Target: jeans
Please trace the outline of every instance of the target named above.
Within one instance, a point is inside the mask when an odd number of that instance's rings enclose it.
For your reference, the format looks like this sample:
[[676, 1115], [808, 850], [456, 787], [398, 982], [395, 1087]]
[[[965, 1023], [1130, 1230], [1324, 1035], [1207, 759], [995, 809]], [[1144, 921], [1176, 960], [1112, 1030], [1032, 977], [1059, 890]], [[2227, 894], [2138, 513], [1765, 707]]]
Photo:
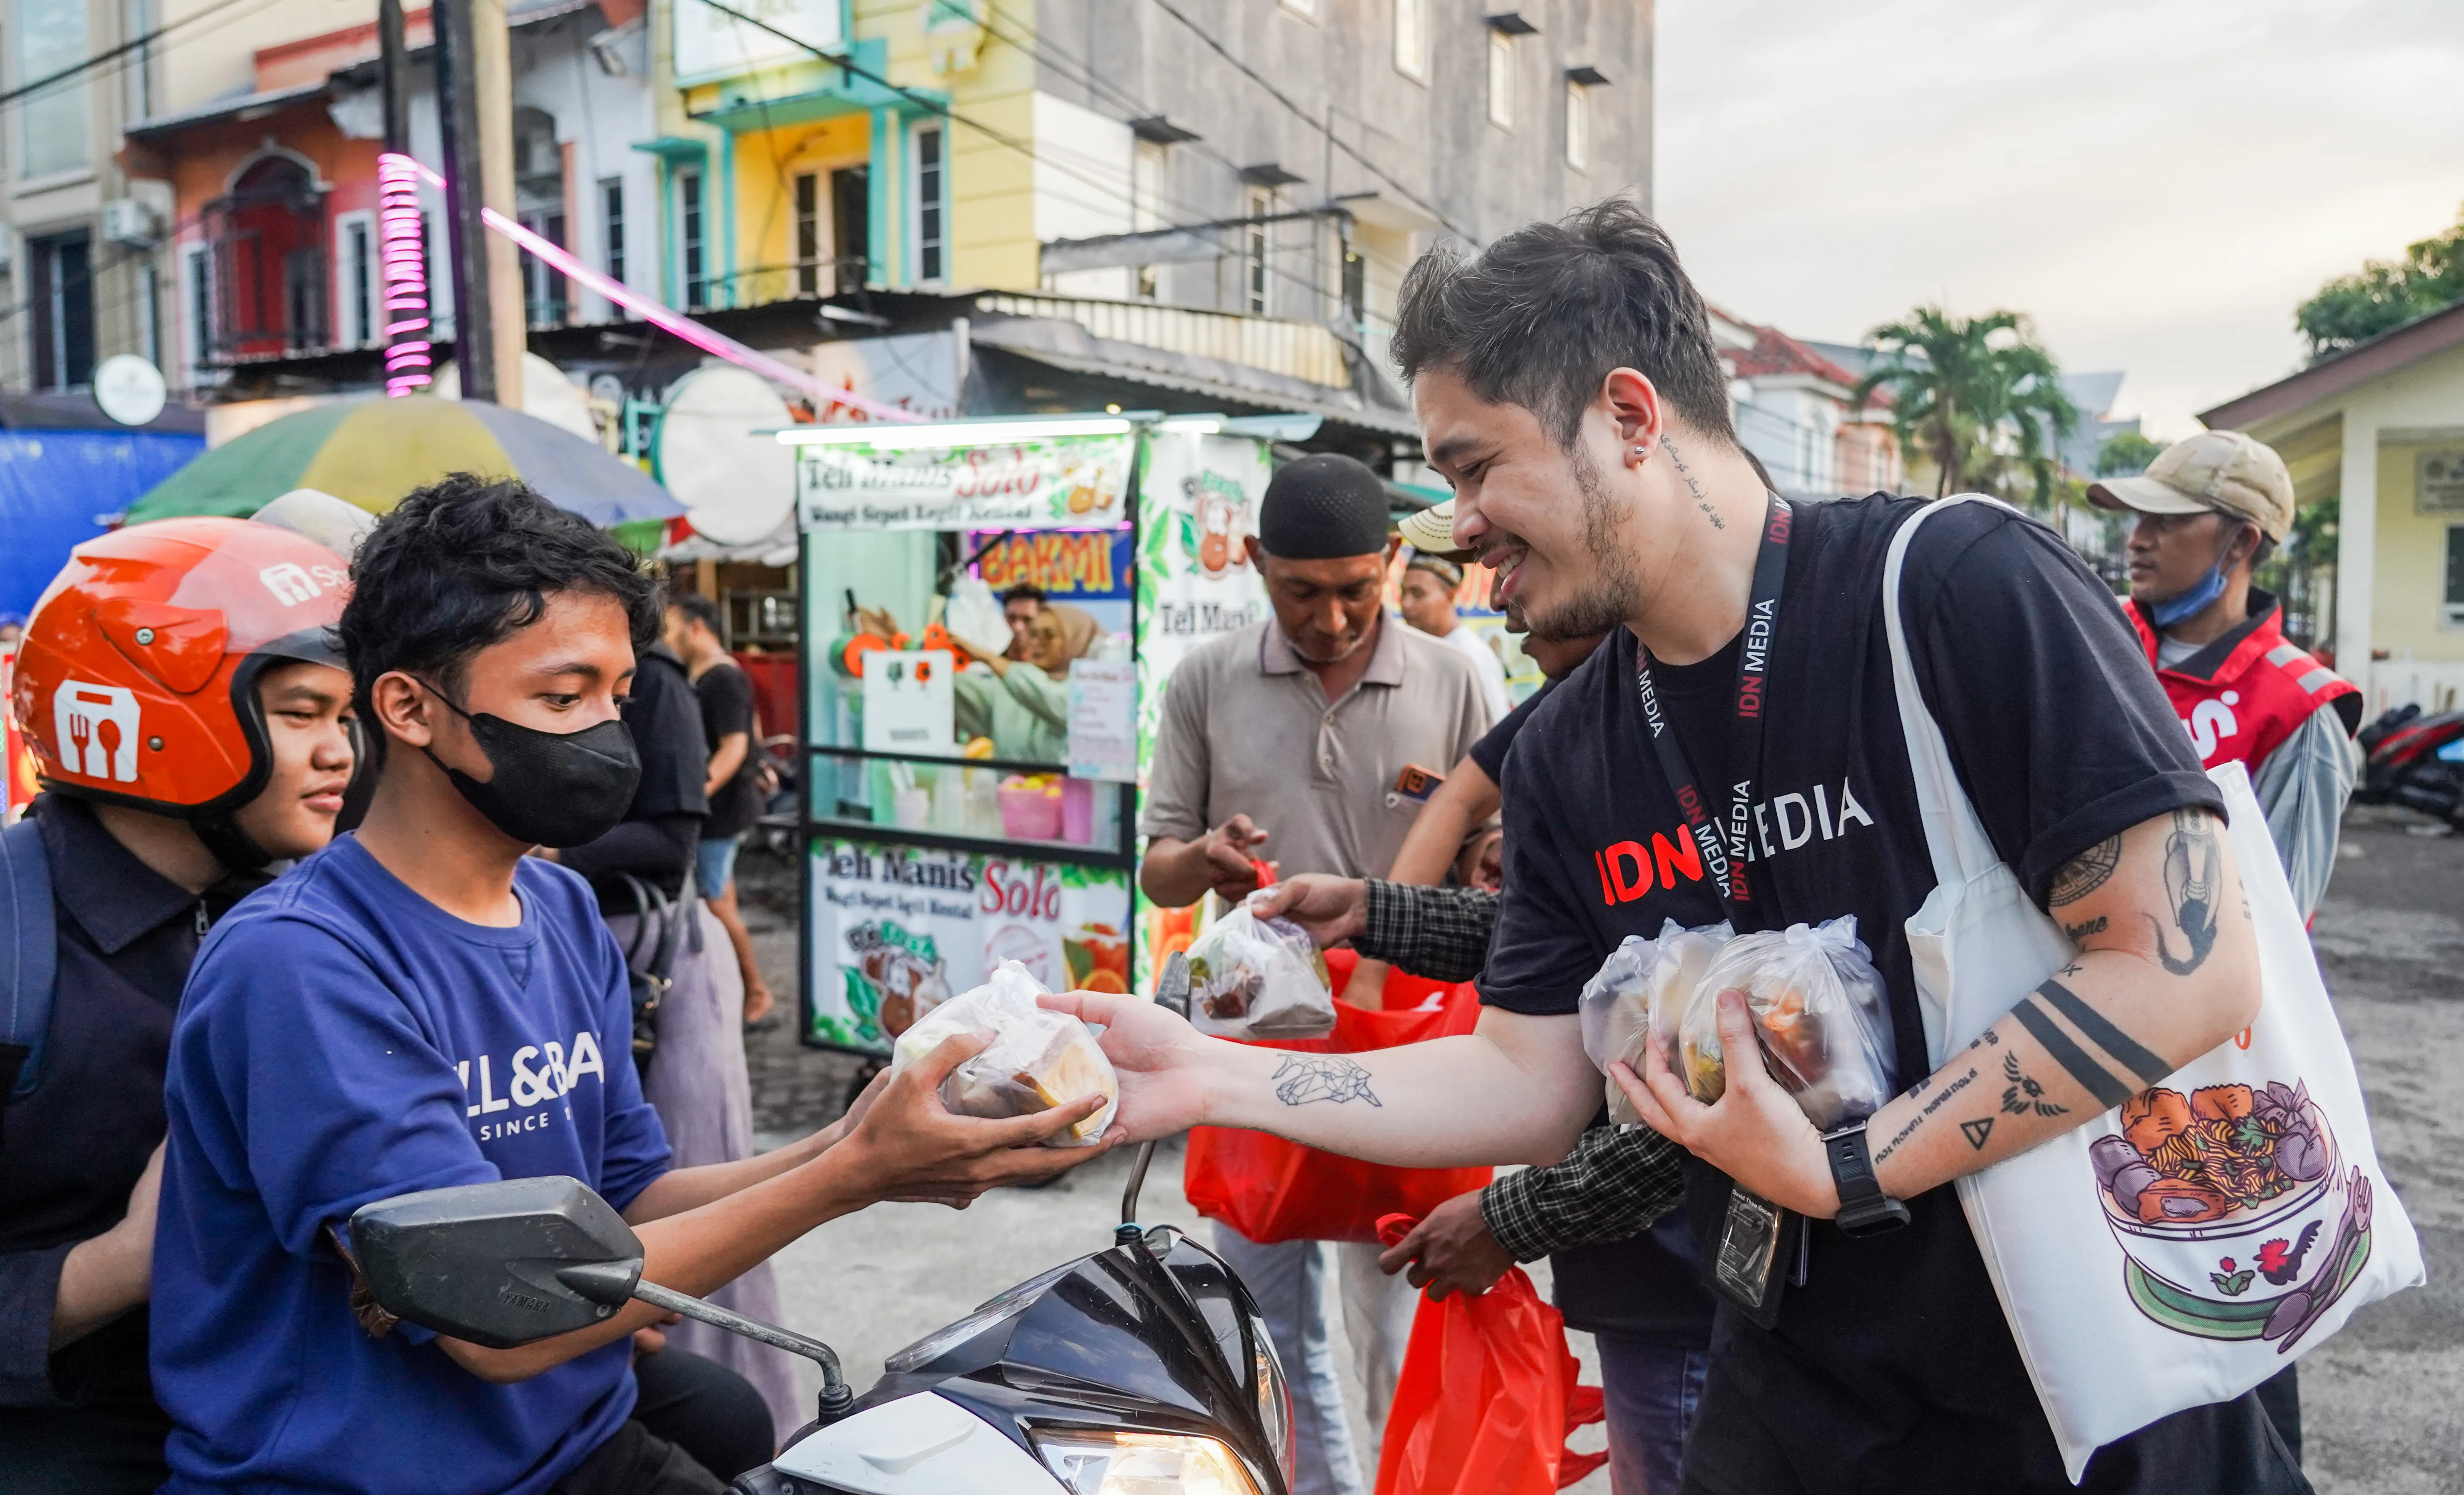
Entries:
[[696, 843], [695, 879], [699, 894], [706, 898], [723, 897], [734, 882], [734, 870], [741, 842], [737, 835], [702, 839]]
[[1265, 1321], [1288, 1384], [1295, 1429], [1293, 1495], [1364, 1495], [1365, 1487], [1347, 1420], [1328, 1318], [1327, 1298], [1331, 1264], [1325, 1242], [1253, 1242], [1219, 1220], [1213, 1230], [1215, 1248], [1251, 1294]]
[[1709, 1361], [1707, 1349], [1666, 1346], [1623, 1333], [1598, 1332], [1594, 1336], [1601, 1361], [1612, 1485], [1615, 1495], [1675, 1495], [1681, 1486], [1684, 1439], [1701, 1398]]
[[1384, 1248], [1375, 1242], [1331, 1242], [1339, 1277], [1346, 1334], [1364, 1383], [1367, 1418], [1374, 1441], [1381, 1440], [1422, 1293], [1399, 1272], [1389, 1277], [1376, 1264]]

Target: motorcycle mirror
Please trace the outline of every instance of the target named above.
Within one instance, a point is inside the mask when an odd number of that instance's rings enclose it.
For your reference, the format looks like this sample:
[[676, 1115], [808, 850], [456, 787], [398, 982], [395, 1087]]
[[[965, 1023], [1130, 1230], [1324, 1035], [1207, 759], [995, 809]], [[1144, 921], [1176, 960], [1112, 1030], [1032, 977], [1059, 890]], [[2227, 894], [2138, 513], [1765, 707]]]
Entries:
[[[1176, 950], [1167, 959], [1157, 978], [1155, 1001], [1185, 1018], [1189, 1015], [1191, 979], [1186, 954]], [[1141, 1145], [1134, 1160], [1123, 1198], [1121, 1222], [1116, 1231], [1116, 1242], [1125, 1246], [1144, 1237], [1136, 1222], [1139, 1196], [1156, 1143], [1150, 1141]]]
[[421, 1192], [367, 1204], [351, 1217], [351, 1240], [359, 1266], [374, 1298], [387, 1311], [429, 1329], [490, 1348], [507, 1349], [588, 1327], [616, 1311], [599, 1296], [586, 1296], [559, 1278], [565, 1268], [585, 1267], [622, 1283], [613, 1295], [620, 1304], [631, 1291], [643, 1268], [641, 1242], [611, 1206], [580, 1181], [569, 1176], [500, 1180]]
[[644, 1253], [639, 1240], [615, 1210], [587, 1186], [569, 1176], [546, 1176], [459, 1186], [398, 1197], [365, 1205], [352, 1216], [351, 1234], [358, 1265], [379, 1306], [399, 1317], [492, 1349], [508, 1349], [595, 1325], [635, 1299], [815, 1360], [824, 1374], [817, 1420], [825, 1423], [845, 1415], [854, 1400], [829, 1346], [643, 1280]]

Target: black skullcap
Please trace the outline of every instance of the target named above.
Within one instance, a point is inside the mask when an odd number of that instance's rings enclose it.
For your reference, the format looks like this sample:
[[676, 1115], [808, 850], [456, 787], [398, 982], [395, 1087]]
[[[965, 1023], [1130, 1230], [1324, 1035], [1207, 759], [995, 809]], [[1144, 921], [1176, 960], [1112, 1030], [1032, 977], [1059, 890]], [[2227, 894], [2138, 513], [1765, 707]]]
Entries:
[[1316, 453], [1286, 465], [1273, 473], [1261, 505], [1258, 539], [1263, 551], [1287, 561], [1348, 558], [1382, 552], [1388, 537], [1387, 498], [1382, 483], [1373, 471], [1358, 460], [1339, 454]]

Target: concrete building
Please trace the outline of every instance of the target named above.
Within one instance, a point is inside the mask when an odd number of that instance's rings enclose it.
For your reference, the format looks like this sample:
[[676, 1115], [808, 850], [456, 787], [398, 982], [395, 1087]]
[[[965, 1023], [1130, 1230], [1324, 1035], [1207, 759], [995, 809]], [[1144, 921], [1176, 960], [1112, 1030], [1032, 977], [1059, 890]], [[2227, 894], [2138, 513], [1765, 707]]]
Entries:
[[2362, 686], [2368, 715], [2411, 702], [2431, 711], [2453, 710], [2464, 693], [2464, 303], [2421, 318], [2201, 414], [2209, 428], [2241, 429], [2275, 447], [2288, 463], [2301, 506], [2333, 502], [2337, 517], [2331, 649], [2338, 670]]
[[1786, 496], [1820, 498], [1901, 490], [1906, 477], [1885, 395], [1859, 409], [1850, 401], [1857, 376], [1815, 344], [1800, 341], [1773, 328], [1749, 323], [1714, 309], [1714, 332], [1731, 379], [1732, 413], [1740, 441], [1762, 462], [1776, 488]]

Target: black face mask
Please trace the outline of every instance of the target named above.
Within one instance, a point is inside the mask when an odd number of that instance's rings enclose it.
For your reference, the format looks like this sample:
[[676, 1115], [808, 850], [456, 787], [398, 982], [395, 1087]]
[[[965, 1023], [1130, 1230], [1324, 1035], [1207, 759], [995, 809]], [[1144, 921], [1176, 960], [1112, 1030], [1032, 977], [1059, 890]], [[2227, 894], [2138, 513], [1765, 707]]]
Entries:
[[489, 714], [469, 714], [431, 686], [429, 691], [469, 722], [471, 734], [494, 768], [493, 779], [481, 782], [437, 759], [431, 749], [423, 749], [464, 798], [493, 824], [515, 840], [559, 849], [584, 845], [606, 833], [624, 820], [641, 777], [641, 764], [629, 727], [619, 717], [573, 733], [555, 734], [520, 726]]

